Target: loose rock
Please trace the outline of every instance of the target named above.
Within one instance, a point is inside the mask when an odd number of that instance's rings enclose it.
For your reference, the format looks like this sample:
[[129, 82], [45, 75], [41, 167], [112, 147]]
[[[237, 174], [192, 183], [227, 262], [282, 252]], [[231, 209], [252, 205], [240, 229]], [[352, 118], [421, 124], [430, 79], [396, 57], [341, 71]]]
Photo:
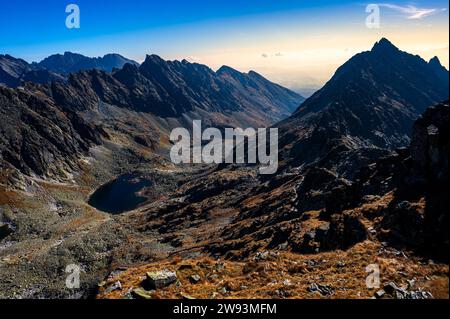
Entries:
[[147, 271], [146, 278], [146, 284], [152, 289], [157, 289], [169, 286], [177, 281], [177, 276], [175, 272], [172, 272], [168, 270], [162, 270], [164, 271], [148, 272]]

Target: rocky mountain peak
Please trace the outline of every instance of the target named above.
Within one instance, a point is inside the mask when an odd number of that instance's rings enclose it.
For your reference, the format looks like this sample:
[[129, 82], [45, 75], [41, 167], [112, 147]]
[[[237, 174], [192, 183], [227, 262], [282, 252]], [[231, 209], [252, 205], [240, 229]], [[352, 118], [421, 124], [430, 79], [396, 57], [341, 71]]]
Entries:
[[399, 50], [394, 44], [387, 39], [386, 38], [382, 38], [377, 42], [373, 45], [372, 52], [386, 52], [384, 53], [391, 52], [398, 52]]
[[145, 59], [143, 63], [140, 65], [143, 67], [145, 67], [145, 65], [157, 63], [161, 63], [165, 62], [161, 57], [155, 54], [148, 54]]
[[431, 66], [442, 67], [443, 67], [438, 57], [436, 56], [435, 56], [431, 59], [430, 59], [429, 63]]
[[216, 73], [220, 75], [221, 74], [229, 74], [231, 75], [240, 73], [240, 72], [233, 68], [229, 66], [224, 65], [218, 69]]

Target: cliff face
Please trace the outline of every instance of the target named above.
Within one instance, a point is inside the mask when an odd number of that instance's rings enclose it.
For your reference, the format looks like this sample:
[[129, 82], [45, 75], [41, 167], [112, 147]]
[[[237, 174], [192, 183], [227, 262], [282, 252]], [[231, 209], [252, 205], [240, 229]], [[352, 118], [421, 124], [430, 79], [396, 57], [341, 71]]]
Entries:
[[414, 124], [411, 144], [409, 148], [399, 149], [394, 154], [378, 160], [372, 165], [361, 170], [357, 175], [354, 183], [343, 191], [337, 192], [331, 197], [329, 208], [331, 213], [347, 209], [352, 209], [365, 203], [364, 196], [374, 196], [389, 197], [389, 205], [380, 213], [382, 217], [374, 228], [378, 233], [380, 239], [388, 241], [392, 244], [412, 248], [423, 254], [448, 261], [449, 242], [448, 231], [449, 193], [448, 182], [449, 120], [449, 103], [445, 102], [429, 108]]
[[[425, 249], [429, 249], [434, 253], [448, 260], [449, 240], [448, 216], [450, 207], [449, 202], [449, 103], [447, 102], [428, 109], [425, 113], [414, 125], [413, 139], [411, 144], [412, 174], [422, 177], [425, 196], [427, 201], [424, 219]], [[403, 192], [408, 192], [407, 186]]]
[[50, 99], [44, 96], [34, 95], [26, 91], [9, 89], [0, 87], [0, 148], [1, 152], [0, 164], [4, 170], [10, 166], [26, 174], [47, 177], [51, 177], [56, 179], [65, 178], [78, 167], [78, 160], [87, 153], [90, 146], [101, 143], [101, 132], [94, 125], [89, 124], [74, 112], [64, 111]]

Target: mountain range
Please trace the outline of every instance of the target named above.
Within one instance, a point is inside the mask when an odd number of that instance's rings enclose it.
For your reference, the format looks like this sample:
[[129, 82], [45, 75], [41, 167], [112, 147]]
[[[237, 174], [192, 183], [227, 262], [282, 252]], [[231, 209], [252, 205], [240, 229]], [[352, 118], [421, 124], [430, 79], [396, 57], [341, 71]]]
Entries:
[[[216, 72], [204, 65], [182, 61], [166, 61], [155, 55], [149, 55], [141, 65], [126, 62], [122, 59], [114, 60], [124, 64], [122, 68], [115, 68], [109, 72], [96, 68], [70, 73], [55, 73], [46, 69], [35, 69], [24, 61], [3, 55], [3, 69], [10, 79], [21, 78], [31, 78], [31, 74], [42, 73], [48, 76], [60, 74], [65, 77], [64, 81], [53, 81], [44, 84], [40, 81], [24, 82], [19, 89], [0, 88], [0, 95], [3, 101], [2, 131], [1, 138], [2, 158], [23, 172], [57, 176], [56, 171], [74, 168], [74, 159], [79, 157], [79, 134], [91, 134], [87, 127], [97, 128], [96, 135], [106, 136], [106, 131], [114, 135], [119, 132], [138, 147], [151, 147], [153, 151], [161, 147], [167, 147], [169, 131], [174, 127], [189, 127], [193, 119], [202, 119], [205, 126], [226, 127], [265, 127], [289, 116], [305, 98], [270, 81], [255, 72], [242, 73], [225, 65]], [[63, 56], [52, 56], [41, 63], [54, 71], [65, 72], [81, 65], [78, 61], [84, 61], [84, 66], [100, 65], [99, 61], [109, 60], [112, 55], [93, 60], [67, 53]], [[81, 143], [85, 146], [93, 140], [89, 138]], [[29, 158], [31, 152], [35, 158]]]

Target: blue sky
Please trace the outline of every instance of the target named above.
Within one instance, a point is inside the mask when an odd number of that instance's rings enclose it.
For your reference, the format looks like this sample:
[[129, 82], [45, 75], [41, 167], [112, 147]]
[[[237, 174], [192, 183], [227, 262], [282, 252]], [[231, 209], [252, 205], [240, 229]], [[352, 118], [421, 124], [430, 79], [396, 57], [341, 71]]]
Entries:
[[[95, 56], [116, 52], [139, 61], [145, 59], [145, 54], [156, 53], [167, 59], [178, 59], [185, 58], [217, 68], [224, 64], [230, 65], [244, 71], [254, 69], [274, 80], [290, 87], [318, 87], [331, 76], [337, 66], [357, 52], [369, 49], [376, 40], [385, 35], [404, 50], [419, 54], [427, 58], [437, 55], [448, 67], [448, 2], [440, 0], [405, 2], [401, 1], [382, 2], [382, 28], [374, 30], [366, 29], [365, 24], [367, 1], [308, 0], [166, 0], [162, 1], [146, 0], [67, 0], [0, 0], [0, 53], [7, 53], [33, 62], [51, 54], [69, 51]], [[66, 16], [65, 7], [72, 2], [79, 5], [81, 12], [81, 29], [67, 29], [65, 25]]]
[[[20, 45], [59, 41], [115, 34], [138, 30], [180, 25], [188, 23], [207, 21], [212, 22], [217, 19], [230, 18], [259, 14], [290, 11], [343, 3], [337, 0], [319, 1], [285, 0], [228, 0], [224, 1], [188, 0], [164, 0], [160, 1], [148, 0], [96, 0], [74, 0], [70, 1], [56, 0], [44, 0], [40, 1], [26, 0], [1, 0], [0, 23], [2, 30], [9, 29], [15, 31], [2, 34], [0, 45]], [[64, 25], [66, 15], [65, 6], [71, 3], [77, 4], [81, 8], [83, 28], [75, 32], [70, 32]]]

